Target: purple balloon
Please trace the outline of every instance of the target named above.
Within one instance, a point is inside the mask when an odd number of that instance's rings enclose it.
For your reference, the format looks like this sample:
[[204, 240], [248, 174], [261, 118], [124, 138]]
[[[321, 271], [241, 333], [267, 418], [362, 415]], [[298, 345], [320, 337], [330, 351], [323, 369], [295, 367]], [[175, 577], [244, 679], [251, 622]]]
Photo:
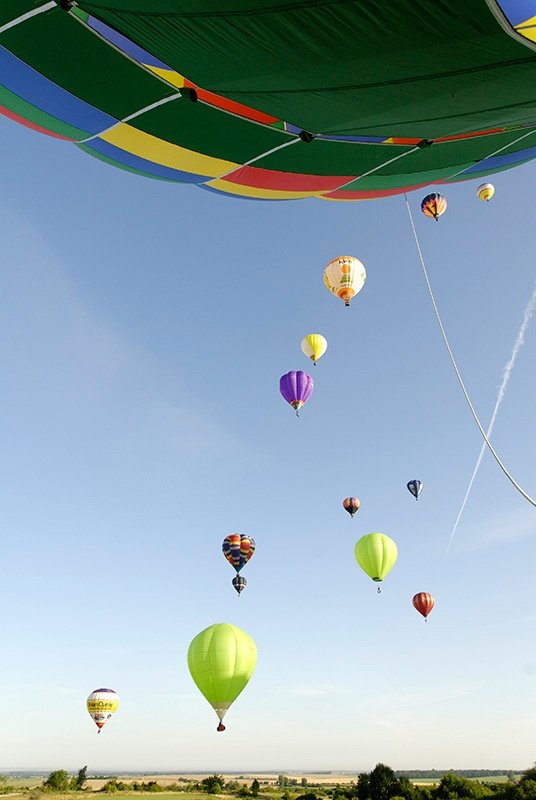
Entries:
[[284, 399], [296, 410], [298, 416], [299, 409], [307, 402], [313, 391], [314, 385], [313, 378], [303, 371], [292, 371], [287, 373], [280, 378], [280, 391]]

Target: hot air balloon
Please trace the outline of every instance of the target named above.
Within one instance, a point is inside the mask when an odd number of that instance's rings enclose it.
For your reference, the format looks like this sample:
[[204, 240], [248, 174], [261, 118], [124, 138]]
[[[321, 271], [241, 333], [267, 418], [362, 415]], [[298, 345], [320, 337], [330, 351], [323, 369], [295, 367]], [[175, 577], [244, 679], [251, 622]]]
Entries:
[[350, 514], [352, 518], [358, 510], [360, 506], [360, 502], [358, 498], [354, 497], [347, 497], [343, 502], [343, 506], [346, 511]]
[[291, 371], [280, 377], [280, 391], [283, 397], [296, 411], [296, 416], [299, 416], [299, 411], [308, 400], [313, 392], [314, 384], [312, 377], [302, 371]]
[[356, 258], [352, 256], [342, 256], [331, 260], [324, 270], [324, 283], [328, 290], [344, 301], [345, 306], [349, 306], [352, 298], [362, 289], [366, 279], [366, 273], [364, 265]]
[[413, 605], [418, 612], [424, 617], [425, 621], [427, 621], [427, 617], [432, 610], [435, 604], [434, 598], [431, 594], [424, 592], [416, 593], [412, 600]]
[[407, 484], [407, 488], [409, 491], [415, 498], [417, 500], [423, 488], [423, 485], [421, 481], [416, 479], [408, 482]]
[[489, 201], [493, 196], [495, 192], [495, 187], [490, 183], [484, 183], [479, 185], [477, 189], [477, 195], [480, 200], [489, 202]]
[[[253, 538], [249, 536], [234, 533], [227, 536], [223, 539], [222, 550], [226, 559], [234, 568], [238, 574], [245, 565], [251, 558], [255, 550], [255, 542]], [[232, 582], [239, 595], [247, 584], [246, 580], [242, 577], [239, 581], [236, 576]]]
[[[381, 582], [390, 571], [395, 564], [398, 556], [398, 551], [396, 543], [389, 537], [382, 533], [374, 532], [364, 536], [356, 543], [354, 551], [355, 557], [359, 565], [370, 578], [376, 582]], [[382, 591], [378, 586], [378, 592]]]
[[243, 576], [237, 575], [232, 579], [232, 584], [239, 596], [242, 591], [247, 587], [247, 581]]
[[99, 688], [90, 693], [87, 699], [87, 708], [88, 712], [94, 721], [98, 729], [99, 734], [102, 728], [112, 717], [117, 710], [119, 705], [119, 696], [114, 690], [106, 688]]
[[301, 348], [304, 354], [314, 362], [312, 363], [316, 366], [317, 362], [327, 350], [327, 341], [324, 336], [317, 334], [308, 334], [303, 339], [301, 343]]
[[421, 210], [424, 215], [431, 217], [438, 221], [440, 216], [443, 215], [447, 208], [447, 201], [445, 197], [438, 193], [432, 193], [423, 198], [421, 205]]
[[187, 660], [191, 675], [198, 688], [216, 712], [220, 722], [217, 731], [224, 731], [223, 719], [230, 706], [247, 685], [255, 669], [257, 658], [257, 651], [254, 641], [246, 632], [235, 626], [227, 623], [218, 623], [207, 628], [194, 637], [188, 649]]
[[522, 3], [468, 1], [431, 6], [428, 0], [375, 2], [373, 14], [362, 0], [333, 3], [269, 3], [264, 0], [235, 0], [231, 4], [149, 0], [56, 0], [4, 0], [0, 5], [0, 112], [34, 130], [74, 143], [83, 152], [139, 175], [188, 184], [226, 195], [278, 200], [308, 197], [352, 201], [391, 195], [436, 183], [472, 179], [520, 164], [534, 157], [534, 138], [521, 138], [536, 115], [535, 72], [531, 26], [524, 24]]

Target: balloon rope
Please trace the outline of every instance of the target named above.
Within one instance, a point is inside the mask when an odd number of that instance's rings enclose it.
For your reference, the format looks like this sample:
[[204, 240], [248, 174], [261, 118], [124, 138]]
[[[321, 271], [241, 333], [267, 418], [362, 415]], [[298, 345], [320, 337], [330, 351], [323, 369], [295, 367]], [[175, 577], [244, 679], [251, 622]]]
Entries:
[[476, 424], [487, 446], [495, 460], [503, 472], [520, 494], [531, 504], [536, 507], [536, 502], [515, 480], [501, 460], [492, 445], [478, 417], [463, 381], [447, 337], [435, 299], [417, 234], [411, 210], [406, 192], [404, 196], [414, 238], [419, 257], [429, 294], [440, 330], [452, 364], [466, 400]]

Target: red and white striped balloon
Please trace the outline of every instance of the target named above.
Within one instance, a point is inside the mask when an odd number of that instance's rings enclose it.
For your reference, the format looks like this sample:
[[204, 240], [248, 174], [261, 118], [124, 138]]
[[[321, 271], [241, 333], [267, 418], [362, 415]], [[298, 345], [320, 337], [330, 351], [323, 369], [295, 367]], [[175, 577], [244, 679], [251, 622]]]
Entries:
[[413, 605], [418, 612], [424, 617], [425, 621], [435, 605], [435, 599], [431, 594], [424, 592], [416, 593], [412, 600]]

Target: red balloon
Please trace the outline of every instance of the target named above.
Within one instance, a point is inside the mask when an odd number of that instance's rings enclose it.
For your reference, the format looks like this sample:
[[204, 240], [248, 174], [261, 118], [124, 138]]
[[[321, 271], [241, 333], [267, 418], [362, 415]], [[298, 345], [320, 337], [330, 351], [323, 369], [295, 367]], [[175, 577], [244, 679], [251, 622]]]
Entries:
[[435, 599], [431, 594], [424, 592], [416, 593], [412, 600], [413, 605], [418, 612], [423, 616], [425, 621], [435, 605]]

